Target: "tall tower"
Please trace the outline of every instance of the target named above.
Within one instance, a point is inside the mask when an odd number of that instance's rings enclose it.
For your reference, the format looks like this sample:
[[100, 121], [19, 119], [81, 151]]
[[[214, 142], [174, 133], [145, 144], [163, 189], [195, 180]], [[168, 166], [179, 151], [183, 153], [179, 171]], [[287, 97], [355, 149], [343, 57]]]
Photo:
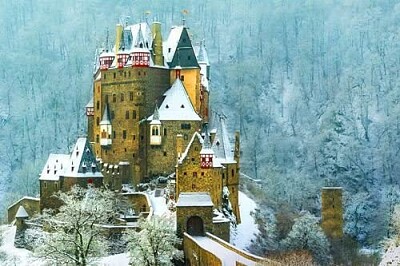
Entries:
[[342, 187], [324, 187], [321, 192], [322, 194], [322, 207], [321, 211], [322, 215], [322, 223], [321, 225], [326, 235], [332, 239], [337, 239], [343, 237], [343, 217], [342, 194]]
[[[117, 24], [115, 42], [111, 50], [104, 49], [99, 56], [99, 67], [94, 75], [93, 98], [93, 123], [89, 123], [88, 132], [93, 132], [90, 140], [93, 144], [96, 155], [102, 162], [103, 172], [106, 180], [113, 180], [113, 176], [120, 176], [123, 183], [139, 184], [146, 175], [146, 141], [148, 133], [146, 125], [143, 121], [153, 113], [154, 103], [159, 101], [163, 94], [170, 87], [170, 78], [169, 69], [155, 63], [152, 55], [156, 52], [157, 63], [162, 63], [162, 38], [161, 33], [153, 36], [148, 23], [139, 23], [132, 25], [124, 26]], [[156, 33], [160, 27], [155, 25]], [[111, 185], [120, 183], [111, 181]], [[125, 179], [129, 173], [130, 180]]]
[[170, 74], [171, 84], [173, 84], [176, 79], [180, 79], [183, 83], [185, 87], [196, 112], [200, 113], [200, 69], [190, 37], [186, 26], [178, 26], [172, 28], [168, 38], [164, 45], [164, 49], [166, 57], [166, 61], [171, 69]]

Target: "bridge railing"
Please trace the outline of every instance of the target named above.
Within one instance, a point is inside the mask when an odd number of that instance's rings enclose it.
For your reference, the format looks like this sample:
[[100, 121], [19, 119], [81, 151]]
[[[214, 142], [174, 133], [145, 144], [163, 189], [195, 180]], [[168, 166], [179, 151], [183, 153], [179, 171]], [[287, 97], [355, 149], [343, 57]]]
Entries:
[[196, 243], [195, 239], [185, 232], [184, 234], [183, 243], [184, 250], [186, 262], [189, 262], [189, 265], [209, 265], [222, 266], [222, 263], [220, 259], [215, 255], [209, 251], [206, 250], [201, 247]]

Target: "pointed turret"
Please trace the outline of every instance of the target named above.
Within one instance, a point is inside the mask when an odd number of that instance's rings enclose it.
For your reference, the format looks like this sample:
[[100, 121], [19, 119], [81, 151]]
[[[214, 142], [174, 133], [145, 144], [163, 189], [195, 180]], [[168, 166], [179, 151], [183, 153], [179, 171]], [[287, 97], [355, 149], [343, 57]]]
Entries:
[[100, 123], [100, 130], [101, 134], [100, 143], [101, 146], [107, 146], [112, 144], [111, 134], [112, 130], [112, 127], [109, 112], [108, 104], [106, 104], [101, 122]]
[[204, 140], [202, 144], [202, 149], [200, 152], [200, 160], [201, 168], [209, 168], [213, 167], [213, 161], [214, 153], [212, 149], [211, 148], [210, 137], [208, 131], [208, 124], [204, 124]]
[[159, 119], [159, 110], [157, 105], [156, 104], [152, 119], [150, 123], [150, 145], [161, 145], [162, 140], [161, 135], [161, 123]]

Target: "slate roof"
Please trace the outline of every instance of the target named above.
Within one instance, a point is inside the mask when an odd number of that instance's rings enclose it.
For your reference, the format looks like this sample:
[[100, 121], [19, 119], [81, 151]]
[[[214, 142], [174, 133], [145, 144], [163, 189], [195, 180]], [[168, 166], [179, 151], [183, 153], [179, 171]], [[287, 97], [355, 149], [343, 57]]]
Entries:
[[[183, 84], [180, 79], [176, 79], [170, 89], [166, 91], [164, 95], [165, 97], [158, 111], [159, 113], [159, 121], [201, 121], [201, 119], [194, 109], [189, 97]], [[153, 120], [153, 114], [146, 120], [150, 121]]]
[[169, 36], [167, 40], [163, 46], [165, 59], [168, 64], [170, 68], [174, 68], [178, 67], [183, 68], [199, 68], [196, 56], [186, 27], [182, 26], [176, 26], [171, 29]]
[[106, 104], [105, 107], [100, 125], [106, 125], [111, 124], [109, 111], [108, 104]]
[[212, 132], [216, 134], [211, 147], [214, 152], [214, 158], [215, 162], [224, 163], [235, 163], [234, 157], [234, 153], [232, 148], [225, 122], [225, 116], [223, 115], [214, 113], [214, 114], [211, 118], [211, 124], [210, 128], [213, 128]]
[[39, 180], [50, 181], [59, 181], [61, 176], [78, 177], [103, 177], [98, 168], [96, 163], [96, 159], [90, 146], [86, 138], [79, 138], [76, 143], [70, 155], [66, 154], [50, 154], [40, 176]]
[[179, 207], [212, 207], [213, 205], [210, 194], [207, 192], [181, 192], [179, 196], [178, 201], [176, 206]]

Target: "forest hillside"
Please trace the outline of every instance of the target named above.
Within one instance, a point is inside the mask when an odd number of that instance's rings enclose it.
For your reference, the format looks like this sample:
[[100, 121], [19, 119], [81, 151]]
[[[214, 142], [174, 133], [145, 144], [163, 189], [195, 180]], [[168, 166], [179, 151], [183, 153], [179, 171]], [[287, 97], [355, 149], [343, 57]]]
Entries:
[[319, 217], [321, 186], [343, 186], [345, 194], [345, 232], [364, 246], [376, 246], [381, 239], [390, 233], [390, 216], [400, 199], [399, 178], [400, 92], [400, 4], [393, 0], [299, 1], [276, 0], [272, 1], [254, 0], [197, 1], [161, 0], [157, 1], [45, 0], [0, 0], [0, 148], [0, 212], [3, 218], [7, 205], [22, 195], [35, 196], [38, 192], [38, 175], [49, 152], [67, 152], [78, 136], [86, 131], [84, 107], [91, 97], [93, 68], [96, 49], [102, 46], [109, 31], [112, 40], [115, 23], [159, 20], [162, 24], [165, 37], [171, 24], [181, 24], [184, 15], [194, 41], [205, 40], [211, 63], [211, 92], [213, 111], [225, 114], [228, 118], [230, 129], [240, 129], [242, 138], [242, 172], [260, 181], [261, 186], [250, 184], [248, 188], [258, 200], [261, 207], [270, 208], [276, 216], [306, 210]]

